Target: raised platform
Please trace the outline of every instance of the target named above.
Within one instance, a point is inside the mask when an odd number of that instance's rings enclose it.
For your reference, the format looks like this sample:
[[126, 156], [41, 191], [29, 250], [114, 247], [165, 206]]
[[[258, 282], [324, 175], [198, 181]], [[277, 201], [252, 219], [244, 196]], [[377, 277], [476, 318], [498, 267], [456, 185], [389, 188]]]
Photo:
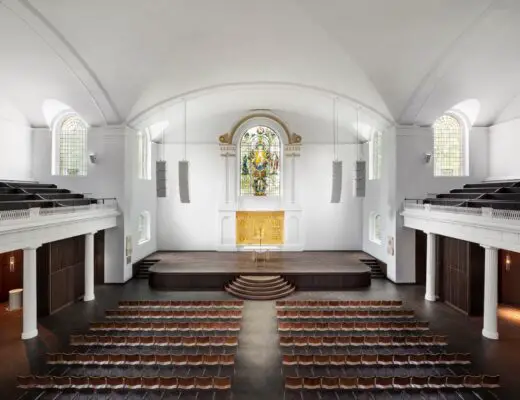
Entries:
[[149, 257], [161, 260], [150, 268], [149, 279], [150, 287], [157, 290], [222, 290], [224, 286], [241, 275], [265, 276], [280, 275], [299, 290], [340, 290], [362, 288], [371, 286], [370, 268], [363, 264], [360, 259], [372, 258], [365, 253], [361, 252], [313, 252], [291, 253], [285, 252], [273, 253], [269, 261], [261, 261], [255, 264], [251, 259], [251, 254], [246, 252], [228, 253], [206, 252], [158, 252]]

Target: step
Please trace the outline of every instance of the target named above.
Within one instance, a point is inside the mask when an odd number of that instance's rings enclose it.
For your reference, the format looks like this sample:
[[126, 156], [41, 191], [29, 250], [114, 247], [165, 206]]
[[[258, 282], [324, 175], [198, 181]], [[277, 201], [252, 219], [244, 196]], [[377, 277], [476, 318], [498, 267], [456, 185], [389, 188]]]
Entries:
[[268, 285], [259, 286], [247, 284], [245, 284], [237, 280], [236, 280], [231, 284], [237, 287], [245, 290], [256, 291], [269, 290], [269, 289], [273, 290], [287, 285], [287, 281], [281, 280], [274, 284], [267, 286]]
[[246, 295], [250, 295], [267, 296], [277, 295], [285, 292], [293, 286], [289, 285], [275, 290], [264, 290], [260, 291], [256, 290], [251, 290], [253, 291], [241, 289], [237, 287], [232, 285], [228, 285], [227, 288], [232, 288], [235, 292]]
[[245, 294], [235, 291], [232, 287], [228, 286], [224, 288], [227, 292], [237, 297], [250, 300], [272, 300], [282, 298], [287, 296], [294, 292], [295, 288], [292, 286], [285, 291], [275, 295], [267, 295], [249, 294]]
[[236, 279], [243, 281], [243, 282], [255, 285], [263, 285], [272, 283], [277, 282], [281, 279], [283, 279], [282, 277], [278, 275], [274, 276], [262, 276], [264, 275], [255, 276], [241, 275]]
[[245, 280], [240, 277], [236, 278], [235, 281], [245, 286], [258, 287], [268, 287], [270, 286], [279, 284], [281, 282], [285, 282], [285, 280], [281, 277], [275, 280], [274, 280], [267, 282], [254, 282], [247, 280]]

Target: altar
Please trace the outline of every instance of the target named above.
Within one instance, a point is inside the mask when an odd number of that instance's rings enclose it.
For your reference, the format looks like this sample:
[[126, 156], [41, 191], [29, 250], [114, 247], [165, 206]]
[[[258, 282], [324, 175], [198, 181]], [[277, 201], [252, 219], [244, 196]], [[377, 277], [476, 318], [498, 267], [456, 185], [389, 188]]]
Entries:
[[300, 154], [301, 137], [289, 131], [288, 127], [274, 115], [262, 113], [256, 113], [242, 119], [232, 128], [231, 132], [220, 136], [219, 140], [224, 180], [219, 208], [218, 235], [217, 251], [250, 251], [256, 259], [264, 255], [266, 259], [275, 251], [303, 251], [302, 212], [297, 193], [296, 177], [297, 163]]

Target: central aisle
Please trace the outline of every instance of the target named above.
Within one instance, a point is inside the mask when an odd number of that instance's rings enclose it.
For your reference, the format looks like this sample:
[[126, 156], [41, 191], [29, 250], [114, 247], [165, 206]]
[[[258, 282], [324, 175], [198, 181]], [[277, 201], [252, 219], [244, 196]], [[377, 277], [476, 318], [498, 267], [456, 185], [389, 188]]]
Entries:
[[283, 399], [283, 377], [281, 373], [281, 359], [275, 307], [275, 301], [260, 302], [246, 301], [243, 309], [241, 330], [239, 336], [239, 344], [236, 357], [235, 374], [232, 391], [234, 400], [252, 399]]

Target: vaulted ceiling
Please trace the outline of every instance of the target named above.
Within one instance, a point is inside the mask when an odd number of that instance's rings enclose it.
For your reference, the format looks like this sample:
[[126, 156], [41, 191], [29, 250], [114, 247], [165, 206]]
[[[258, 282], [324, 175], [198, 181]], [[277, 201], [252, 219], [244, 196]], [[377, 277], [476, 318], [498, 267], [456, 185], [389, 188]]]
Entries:
[[[180, 98], [197, 99], [217, 93], [225, 93], [228, 112], [249, 108], [273, 108], [278, 111], [306, 115], [314, 112], [330, 118], [330, 99], [336, 97], [353, 106], [359, 103], [367, 113], [402, 124], [428, 125], [445, 110], [466, 99], [478, 99], [482, 106], [476, 125], [489, 125], [520, 116], [520, 0], [349, 0], [262, 0], [87, 0], [0, 0], [0, 103], [19, 110], [34, 127], [46, 124], [40, 107], [45, 99], [56, 99], [71, 106], [93, 125], [115, 124], [138, 121]], [[299, 101], [297, 93], [305, 93], [305, 98], [313, 97], [315, 101]], [[221, 112], [225, 114], [222, 103], [212, 102]], [[295, 96], [286, 95], [290, 87]]]

